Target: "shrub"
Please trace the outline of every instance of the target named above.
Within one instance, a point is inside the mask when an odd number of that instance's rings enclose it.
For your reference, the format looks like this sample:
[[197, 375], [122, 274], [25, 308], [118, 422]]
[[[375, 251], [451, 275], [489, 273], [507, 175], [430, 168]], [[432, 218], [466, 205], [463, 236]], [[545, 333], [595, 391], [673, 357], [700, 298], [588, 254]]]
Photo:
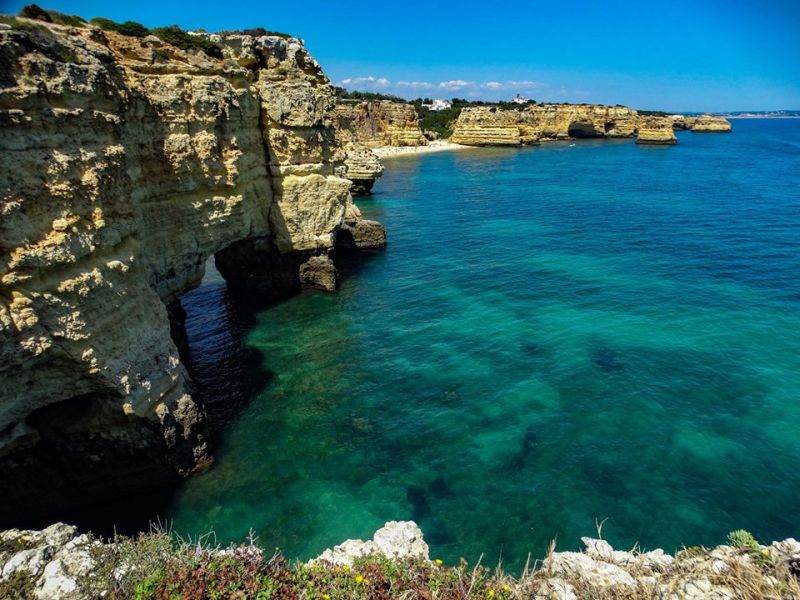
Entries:
[[745, 530], [736, 530], [728, 533], [727, 540], [729, 545], [735, 548], [743, 550], [756, 550], [759, 548], [759, 544], [751, 533]]
[[139, 23], [131, 21], [127, 21], [123, 23], [118, 23], [112, 20], [100, 17], [91, 18], [91, 23], [96, 25], [102, 29], [108, 31], [114, 31], [126, 36], [143, 38], [150, 33], [148, 29]]
[[44, 26], [37, 24], [33, 24], [20, 20], [16, 18], [3, 15], [0, 15], [0, 23], [7, 24], [14, 30], [23, 31], [33, 31], [37, 30], [44, 31], [48, 31]]
[[48, 11], [35, 4], [30, 4], [25, 6], [19, 11], [18, 16], [26, 18], [48, 22], [54, 22]]
[[159, 38], [163, 41], [183, 50], [187, 51], [192, 50], [202, 50], [206, 55], [216, 58], [222, 58], [222, 52], [220, 47], [208, 39], [202, 36], [191, 35], [175, 25], [153, 29], [151, 33]]

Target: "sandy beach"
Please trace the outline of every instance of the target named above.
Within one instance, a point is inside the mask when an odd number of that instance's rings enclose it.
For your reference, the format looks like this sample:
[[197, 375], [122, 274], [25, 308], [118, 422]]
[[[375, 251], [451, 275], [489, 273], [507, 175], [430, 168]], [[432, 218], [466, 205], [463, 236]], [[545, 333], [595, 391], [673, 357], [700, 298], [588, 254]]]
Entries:
[[457, 150], [468, 148], [468, 146], [461, 145], [442, 140], [431, 141], [428, 146], [389, 146], [374, 148], [373, 151], [382, 159], [396, 156], [400, 156], [438, 152], [442, 151]]

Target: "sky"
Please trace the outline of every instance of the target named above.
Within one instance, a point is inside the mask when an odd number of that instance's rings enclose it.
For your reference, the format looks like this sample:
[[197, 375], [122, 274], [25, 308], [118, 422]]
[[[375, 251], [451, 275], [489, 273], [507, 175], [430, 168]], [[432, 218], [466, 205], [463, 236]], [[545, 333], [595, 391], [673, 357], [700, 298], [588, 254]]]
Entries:
[[[149, 0], [130, 2], [38, 0], [42, 6], [86, 17], [102, 16], [119, 21], [134, 20], [150, 27], [172, 24], [211, 31], [260, 27], [301, 37], [334, 84], [353, 90], [376, 91], [405, 97], [462, 98], [490, 100], [509, 99], [518, 93], [538, 101], [622, 104], [641, 109], [675, 111], [715, 111], [800, 109], [800, 0], [681, 0], [646, 2], [628, 0], [460, 1], [301, 0], [172, 2]], [[0, 12], [15, 13], [26, 1], [0, 0]]]

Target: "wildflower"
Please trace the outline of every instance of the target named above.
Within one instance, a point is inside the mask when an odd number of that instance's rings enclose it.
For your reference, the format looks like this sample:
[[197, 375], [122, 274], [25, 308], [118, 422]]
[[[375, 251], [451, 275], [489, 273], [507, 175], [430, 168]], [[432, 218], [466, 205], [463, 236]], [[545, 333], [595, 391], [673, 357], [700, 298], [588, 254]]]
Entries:
[[487, 593], [487, 595], [489, 598], [493, 598], [495, 595], [495, 590], [493, 589], [489, 589]]
[[330, 600], [330, 595], [327, 593], [323, 593], [322, 598], [322, 600]]
[[435, 559], [434, 562], [437, 566], [441, 566], [443, 563], [444, 562], [440, 559]]
[[356, 583], [361, 583], [365, 580], [364, 579], [361, 575], [357, 575], [355, 579]]
[[510, 592], [510, 588], [509, 586], [504, 584], [501, 589], [502, 589], [502, 591], [506, 593]]
[[348, 572], [350, 569], [351, 568], [347, 565], [343, 565], [342, 568], [342, 569], [344, 572]]

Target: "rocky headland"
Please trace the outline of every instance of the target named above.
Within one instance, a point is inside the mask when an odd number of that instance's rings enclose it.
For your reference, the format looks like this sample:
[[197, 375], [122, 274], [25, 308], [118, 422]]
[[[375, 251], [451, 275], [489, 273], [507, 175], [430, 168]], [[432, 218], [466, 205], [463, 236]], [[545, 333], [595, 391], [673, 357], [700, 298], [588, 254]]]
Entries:
[[370, 148], [393, 146], [423, 146], [429, 144], [420, 127], [418, 116], [413, 106], [408, 103], [385, 100], [366, 101], [340, 100], [336, 106], [336, 116], [341, 127], [350, 131], [354, 138]]
[[221, 549], [203, 541], [179, 543], [164, 533], [148, 533], [137, 538], [103, 541], [60, 523], [39, 531], [11, 530], [0, 532], [0, 593], [5, 597], [50, 600], [85, 600], [102, 597], [127, 598], [194, 598], [351, 599], [431, 598], [467, 600], [488, 598], [530, 600], [626, 599], [659, 600], [796, 600], [800, 595], [800, 544], [792, 538], [766, 545], [758, 544], [746, 531], [731, 532], [726, 546], [682, 548], [673, 555], [662, 550], [615, 550], [605, 539], [584, 537], [582, 551], [557, 551], [554, 543], [546, 555], [531, 560], [520, 575], [466, 563], [450, 566], [432, 557], [421, 530], [414, 522], [387, 522], [370, 540], [346, 540], [307, 563], [288, 564], [278, 553], [266, 552], [253, 542]]
[[205, 49], [183, 48], [154, 36], [125, 35], [87, 24], [67, 25], [15, 18], [0, 29], [0, 286], [0, 460], [0, 520], [6, 523], [126, 495], [203, 469], [211, 460], [203, 408], [196, 403], [184, 360], [182, 294], [201, 282], [206, 260], [212, 256], [233, 294], [261, 304], [299, 292], [303, 287], [335, 289], [334, 248], [371, 249], [385, 244], [382, 225], [362, 219], [351, 199], [347, 174], [363, 169], [337, 132], [334, 89], [300, 39], [259, 33], [199, 34]]
[[636, 138], [639, 144], [673, 144], [678, 142], [672, 129], [685, 128], [695, 131], [721, 131], [730, 130], [730, 124], [720, 117], [703, 116], [695, 119], [678, 115], [672, 117], [648, 115], [641, 115], [635, 110], [626, 107], [583, 104], [534, 104], [521, 108], [505, 106], [477, 106], [464, 108], [456, 121], [450, 141], [458, 144], [474, 146], [514, 146], [535, 145], [545, 141], [584, 138]]

